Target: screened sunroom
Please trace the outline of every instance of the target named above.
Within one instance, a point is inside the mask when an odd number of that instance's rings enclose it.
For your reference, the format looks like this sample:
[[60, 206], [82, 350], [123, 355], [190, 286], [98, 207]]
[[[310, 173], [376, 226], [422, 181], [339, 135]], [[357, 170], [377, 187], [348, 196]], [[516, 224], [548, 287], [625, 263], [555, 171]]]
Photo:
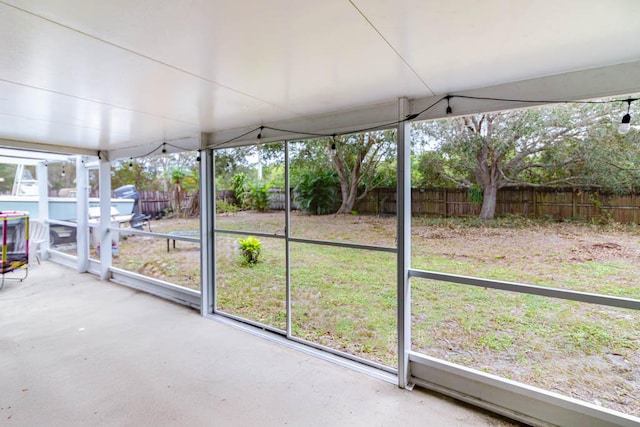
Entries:
[[[5, 35], [0, 76], [2, 158], [27, 164], [38, 183], [30, 218], [57, 232], [67, 230], [62, 246], [50, 240], [40, 246], [41, 272], [55, 262], [70, 268], [57, 279], [74, 281], [85, 273], [189, 307], [190, 315], [226, 325], [330, 362], [406, 391], [406, 395], [431, 391], [523, 423], [538, 425], [637, 425], [639, 410], [638, 273], [636, 154], [640, 56], [636, 2], [544, 2], [531, 4], [352, 1], [267, 3], [217, 1], [100, 3], [64, 1], [4, 2], [1, 6]], [[117, 200], [139, 197], [119, 192], [122, 184], [137, 184], [136, 166], [156, 180], [183, 186], [170, 161], [179, 157], [192, 171], [191, 218], [168, 223], [141, 212], [139, 225], [114, 206]], [[211, 364], [197, 357], [189, 367], [225, 372], [225, 361], [237, 351], [252, 351], [246, 341], [220, 340], [229, 352]], [[51, 189], [74, 195], [74, 217], [55, 217]], [[186, 341], [201, 342], [205, 354], [219, 337], [198, 325], [197, 334], [181, 331]], [[9, 310], [25, 279], [0, 290], [0, 304]], [[429, 419], [428, 407], [417, 411], [411, 396], [399, 410]], [[144, 361], [134, 352], [118, 369], [135, 372]], [[261, 378], [254, 358], [233, 367]], [[115, 305], [109, 305], [103, 320], [124, 315]], [[25, 366], [45, 370], [46, 362], [25, 359]], [[386, 405], [383, 420], [392, 420], [394, 408]], [[15, 381], [21, 363], [8, 363]], [[45, 323], [24, 331], [47, 333]], [[188, 399], [188, 386], [184, 385], [179, 399]], [[178, 190], [176, 207], [186, 206]], [[125, 406], [118, 418], [136, 410]], [[12, 331], [6, 342], [20, 342]], [[118, 347], [118, 334], [108, 342]], [[37, 401], [49, 402], [46, 392]]]

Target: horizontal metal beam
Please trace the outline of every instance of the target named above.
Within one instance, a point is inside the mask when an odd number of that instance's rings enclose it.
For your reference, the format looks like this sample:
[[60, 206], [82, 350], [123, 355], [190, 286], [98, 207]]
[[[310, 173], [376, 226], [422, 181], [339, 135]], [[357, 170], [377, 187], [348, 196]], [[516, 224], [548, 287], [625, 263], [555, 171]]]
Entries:
[[409, 354], [411, 378], [414, 384], [449, 396], [531, 425], [541, 426], [556, 425], [570, 427], [596, 426], [601, 427], [616, 426], [637, 427], [640, 419], [635, 417], [604, 408], [531, 386], [427, 356], [412, 352]]
[[66, 226], [74, 228], [77, 228], [78, 224], [74, 222], [58, 220], [50, 219], [49, 217], [46, 222], [51, 225], [59, 225]]
[[200, 237], [191, 237], [183, 235], [176, 235], [165, 233], [161, 233], [147, 232], [139, 230], [131, 229], [123, 229], [115, 227], [108, 227], [109, 231], [112, 233], [117, 233], [120, 235], [137, 235], [163, 239], [192, 242], [196, 243], [200, 243], [201, 239]]
[[[200, 292], [146, 276], [113, 267], [110, 270], [112, 274], [111, 281], [118, 284], [146, 292], [153, 295], [196, 309], [200, 309]], [[77, 257], [54, 250], [49, 250], [50, 261], [75, 269], [77, 262]], [[95, 260], [89, 260], [89, 267], [88, 272], [100, 276], [100, 262]]]
[[101, 275], [101, 262], [93, 259], [89, 258], [88, 268], [88, 272], [94, 275], [99, 276]]
[[[325, 134], [329, 135], [352, 132], [358, 128], [378, 126], [397, 121], [397, 100], [369, 106], [355, 110], [343, 111], [320, 114], [315, 116], [291, 119], [266, 124], [271, 128], [286, 130], [282, 131], [270, 129], [266, 129], [262, 131], [261, 143], [277, 141], [303, 139], [311, 138], [315, 134]], [[260, 127], [263, 123], [256, 123], [256, 125], [210, 133], [203, 134], [203, 146], [209, 148], [224, 148], [254, 144], [259, 131], [251, 132]], [[248, 134], [243, 137], [237, 138], [244, 133]]]
[[49, 249], [48, 253], [49, 261], [55, 262], [75, 270], [77, 266], [77, 257], [72, 255], [67, 254], [53, 249]]
[[194, 290], [182, 287], [163, 281], [155, 279], [135, 273], [113, 267], [109, 269], [112, 274], [111, 281], [125, 286], [146, 292], [191, 308], [200, 309], [200, 293]]
[[254, 236], [267, 238], [284, 239], [287, 237], [283, 234], [279, 234], [259, 232], [248, 231], [236, 230], [231, 230], [214, 228], [214, 233], [234, 235], [247, 236]]
[[[556, 102], [580, 100], [587, 100], [625, 95], [640, 92], [640, 61], [627, 63], [531, 79], [448, 94], [453, 96], [449, 102], [452, 109], [452, 115], [463, 115], [544, 105]], [[446, 118], [446, 101], [440, 103], [438, 108], [431, 109], [420, 116], [419, 120], [430, 119]], [[411, 112], [415, 114], [433, 103], [436, 96], [412, 101]], [[539, 102], [525, 102], [493, 100], [466, 99], [455, 95], [461, 96], [495, 98]], [[621, 113], [623, 108], [621, 103]]]
[[597, 294], [581, 292], [572, 290], [540, 286], [529, 285], [517, 283], [487, 279], [441, 273], [411, 269], [409, 272], [409, 277], [415, 277], [451, 283], [503, 290], [512, 292], [542, 296], [568, 300], [635, 310], [640, 310], [640, 300]]
[[0, 138], [0, 147], [15, 148], [21, 150], [27, 150], [45, 153], [67, 154], [72, 155], [76, 155], [97, 156], [97, 151], [83, 148], [52, 144], [48, 144], [37, 142], [18, 140]]
[[112, 162], [117, 160], [126, 159], [131, 157], [135, 158], [154, 155], [153, 156], [162, 154], [164, 149], [166, 153], [176, 153], [190, 151], [195, 151], [201, 149], [201, 141], [199, 135], [188, 136], [142, 144], [138, 144], [134, 146], [125, 148], [115, 149], [106, 152], [107, 159]]
[[[471, 89], [454, 93], [411, 99], [409, 114], [419, 113], [435, 103], [434, 107], [420, 115], [416, 120], [435, 119], [447, 117], [445, 95], [453, 95], [450, 104], [453, 110], [453, 115], [463, 115], [543, 105], [548, 101], [558, 102], [576, 100], [582, 100], [623, 95], [640, 92], [640, 61], [626, 63], [526, 80], [481, 88]], [[281, 130], [264, 129], [260, 143], [311, 138], [310, 134], [324, 134], [328, 135], [354, 132], [360, 129], [389, 124], [390, 129], [397, 121], [397, 99], [386, 102], [351, 110], [326, 113], [312, 116], [267, 123], [257, 122], [253, 125], [203, 134], [202, 148], [224, 148], [255, 144], [259, 126], [264, 126]], [[503, 98], [534, 101], [541, 102], [523, 102], [468, 99], [455, 96]]]
[[272, 234], [259, 232], [243, 231], [237, 230], [215, 229], [214, 232], [221, 234], [251, 236], [255, 236], [267, 238], [286, 239], [290, 242], [310, 244], [314, 244], [324, 246], [330, 246], [354, 249], [375, 251], [393, 253], [397, 253], [397, 248], [380, 246], [368, 245], [346, 242], [339, 242], [311, 239], [287, 237], [282, 234]]
[[388, 247], [368, 245], [354, 243], [342, 242], [337, 242], [321, 240], [310, 239], [294, 238], [289, 238], [289, 242], [314, 244], [318, 245], [339, 247], [362, 250], [369, 250], [373, 251], [393, 253], [398, 253], [397, 248], [392, 247]]

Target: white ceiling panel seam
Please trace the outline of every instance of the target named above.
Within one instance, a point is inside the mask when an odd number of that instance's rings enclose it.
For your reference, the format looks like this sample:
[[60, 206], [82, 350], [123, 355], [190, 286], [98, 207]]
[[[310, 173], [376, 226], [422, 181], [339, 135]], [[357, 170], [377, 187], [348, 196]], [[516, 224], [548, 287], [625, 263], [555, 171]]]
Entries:
[[390, 48], [394, 53], [411, 71], [420, 82], [424, 85], [428, 92], [425, 96], [434, 95], [432, 96], [438, 95], [411, 65], [408, 61], [388, 39], [384, 35], [379, 28], [378, 29], [375, 25], [354, 2], [353, 0], [348, 0], [353, 7]]

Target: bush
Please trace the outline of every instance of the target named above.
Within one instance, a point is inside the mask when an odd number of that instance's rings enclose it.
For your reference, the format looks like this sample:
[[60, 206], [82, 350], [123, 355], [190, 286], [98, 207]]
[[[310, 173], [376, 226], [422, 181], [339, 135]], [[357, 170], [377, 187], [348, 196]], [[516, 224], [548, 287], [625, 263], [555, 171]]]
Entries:
[[266, 212], [269, 208], [270, 202], [268, 190], [271, 188], [271, 185], [255, 184], [256, 185], [249, 184], [248, 186], [249, 190], [247, 195], [249, 201], [249, 205], [251, 208], [260, 212]]
[[230, 213], [234, 214], [238, 212], [239, 211], [239, 207], [231, 203], [230, 203], [223, 199], [221, 199], [216, 201], [216, 213], [220, 214], [221, 213]]
[[306, 173], [298, 184], [294, 188], [295, 199], [301, 210], [307, 213], [318, 215], [331, 213], [336, 210], [339, 202], [338, 191], [337, 187], [339, 183], [336, 172], [332, 170], [320, 171]]
[[246, 203], [247, 194], [247, 176], [243, 173], [235, 174], [231, 179], [232, 190], [233, 189], [237, 204], [240, 209], [243, 209], [247, 207], [247, 201]]
[[247, 237], [238, 239], [243, 259], [243, 263], [250, 266], [254, 265], [258, 263], [261, 250], [261, 241], [252, 235]]
[[468, 190], [469, 201], [474, 204], [482, 204], [483, 202], [483, 188], [476, 184], [473, 184]]

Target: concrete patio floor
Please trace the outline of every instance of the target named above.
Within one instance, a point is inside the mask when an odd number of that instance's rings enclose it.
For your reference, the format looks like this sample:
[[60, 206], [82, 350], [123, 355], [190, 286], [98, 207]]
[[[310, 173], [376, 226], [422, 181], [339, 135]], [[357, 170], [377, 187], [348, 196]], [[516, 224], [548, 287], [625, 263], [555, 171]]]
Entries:
[[509, 426], [518, 424], [422, 390], [405, 391], [390, 383], [255, 336], [232, 326], [201, 317], [196, 311], [163, 300], [50, 262], [45, 262], [30, 269], [29, 276], [24, 282], [7, 281], [0, 293], [0, 425], [7, 426], [112, 426], [402, 426]]

